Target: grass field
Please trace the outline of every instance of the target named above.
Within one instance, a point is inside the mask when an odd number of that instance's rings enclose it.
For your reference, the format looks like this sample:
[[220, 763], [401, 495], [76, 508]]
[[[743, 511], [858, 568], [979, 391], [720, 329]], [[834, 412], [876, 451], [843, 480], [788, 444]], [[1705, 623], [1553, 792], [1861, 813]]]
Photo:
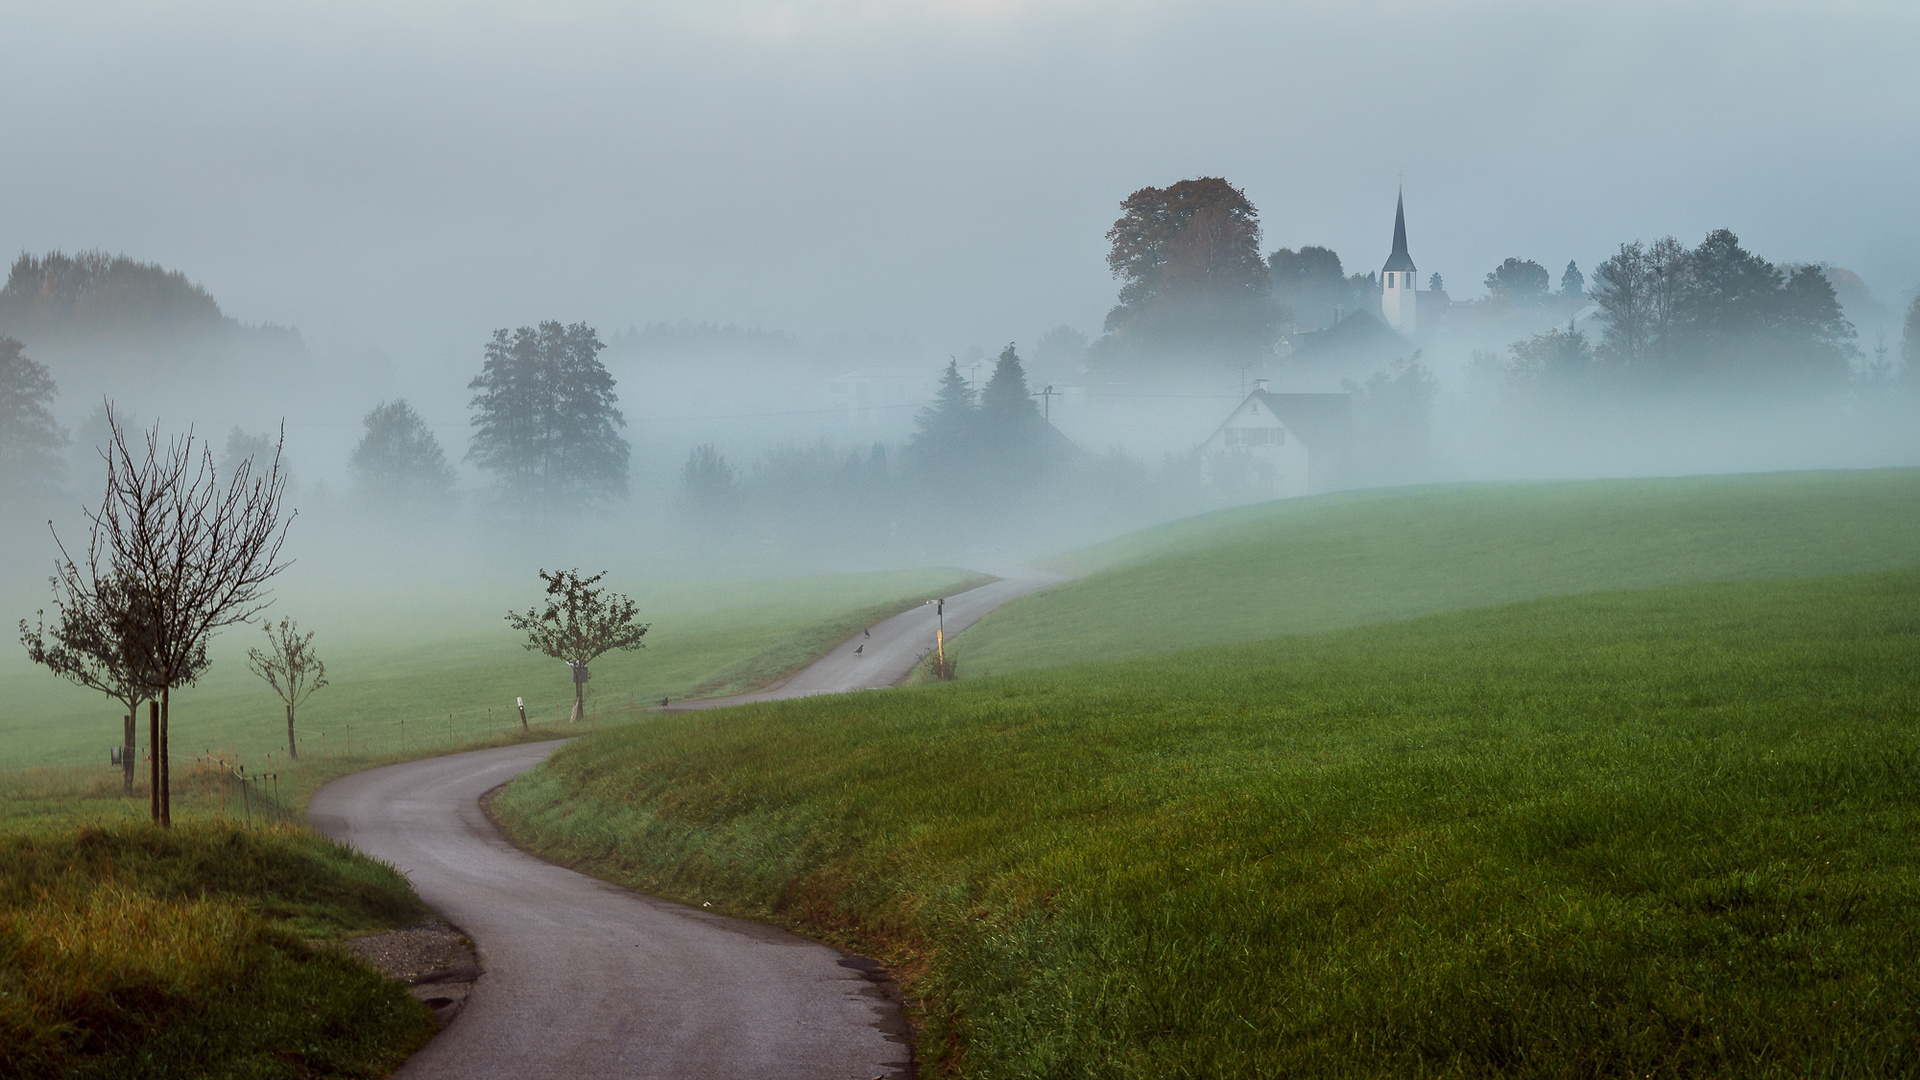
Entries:
[[[305, 753], [314, 758], [352, 750], [371, 756], [430, 745], [444, 748], [484, 739], [519, 725], [514, 699], [524, 696], [533, 722], [565, 716], [572, 688], [563, 665], [526, 650], [501, 616], [510, 609], [534, 606], [541, 584], [529, 574], [528, 581], [453, 591], [411, 594], [296, 582], [269, 613], [290, 616], [317, 633], [314, 642], [330, 681], [297, 714]], [[631, 715], [661, 697], [710, 696], [758, 686], [806, 663], [860, 628], [932, 596], [984, 579], [955, 570], [923, 570], [780, 580], [627, 585], [609, 578], [608, 587], [634, 595], [652, 628], [641, 651], [608, 655], [594, 665], [588, 707], [603, 722]], [[107, 773], [107, 748], [120, 740], [120, 725], [113, 703], [31, 666], [18, 645], [0, 650], [0, 773], [38, 766], [78, 767]], [[262, 636], [257, 629], [239, 626], [216, 637], [213, 668], [200, 684], [174, 694], [172, 748], [178, 760], [213, 751], [260, 766], [285, 748], [284, 709], [267, 685], [248, 671], [244, 655]]]
[[1197, 517], [1147, 530], [1059, 560], [1080, 579], [995, 612], [957, 640], [960, 676], [1159, 653], [1201, 645], [1250, 641], [1540, 597], [1676, 584], [1861, 572], [1920, 564], [1920, 469], [1362, 491], [1261, 504]]
[[73, 829], [17, 826], [0, 840], [0, 1078], [278, 1078], [386, 1076], [434, 1032], [431, 1015], [402, 988], [358, 960], [311, 941], [418, 920], [426, 912], [400, 873], [293, 826], [248, 828], [229, 823], [203, 822], [163, 831], [141, 824]]
[[1913, 919], [1920, 881], [1920, 570], [1681, 587], [1549, 599], [1358, 629], [842, 698], [774, 703], [607, 732], [566, 748], [495, 802], [524, 843], [639, 888], [798, 925], [872, 951], [906, 974], [924, 1012], [923, 1058], [973, 1077], [1461, 1076], [1884, 1076], [1920, 1071], [1920, 945]]
[[[411, 597], [371, 629], [343, 613], [368, 609], [347, 596], [308, 594], [296, 617], [317, 630], [332, 681], [301, 714], [306, 756], [287, 763], [275, 698], [244, 669], [245, 634], [229, 634], [206, 684], [175, 697], [174, 831], [146, 826], [145, 777], [132, 798], [121, 795], [118, 770], [62, 762], [117, 740], [118, 727], [100, 699], [17, 662], [4, 691], [14, 710], [0, 730], [7, 762], [39, 765], [0, 776], [0, 1080], [16, 1077], [376, 1077], [386, 1075], [432, 1032], [431, 1018], [397, 984], [310, 939], [393, 926], [425, 914], [402, 876], [292, 824], [317, 786], [347, 772], [450, 750], [576, 733], [635, 715], [621, 697], [722, 693], [776, 679], [866, 625], [935, 593], [961, 590], [979, 579], [954, 570], [660, 588], [642, 598], [655, 625], [648, 650], [598, 663], [586, 727], [559, 724], [567, 683], [493, 622], [518, 596]], [[242, 798], [228, 774], [200, 758], [204, 748], [273, 778], [255, 795]], [[515, 690], [530, 698], [533, 734], [522, 734], [511, 704]]]

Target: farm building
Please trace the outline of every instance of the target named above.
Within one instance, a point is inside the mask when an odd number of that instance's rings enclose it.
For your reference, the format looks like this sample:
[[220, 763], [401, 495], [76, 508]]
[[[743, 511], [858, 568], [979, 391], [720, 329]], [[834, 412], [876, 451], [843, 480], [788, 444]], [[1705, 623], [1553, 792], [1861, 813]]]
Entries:
[[1350, 395], [1343, 393], [1271, 393], [1262, 380], [1199, 448], [1202, 476], [1210, 488], [1284, 498], [1337, 488], [1350, 434]]

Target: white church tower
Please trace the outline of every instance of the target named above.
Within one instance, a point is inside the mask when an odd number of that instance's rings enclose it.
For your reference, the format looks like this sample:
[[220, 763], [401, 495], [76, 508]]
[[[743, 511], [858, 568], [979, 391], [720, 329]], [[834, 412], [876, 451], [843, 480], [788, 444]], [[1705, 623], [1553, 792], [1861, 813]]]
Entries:
[[1417, 270], [1408, 253], [1404, 215], [1403, 195], [1397, 199], [1392, 252], [1383, 269], [1382, 296], [1382, 313], [1387, 325], [1405, 336], [1412, 337], [1416, 331], [1417, 299]]

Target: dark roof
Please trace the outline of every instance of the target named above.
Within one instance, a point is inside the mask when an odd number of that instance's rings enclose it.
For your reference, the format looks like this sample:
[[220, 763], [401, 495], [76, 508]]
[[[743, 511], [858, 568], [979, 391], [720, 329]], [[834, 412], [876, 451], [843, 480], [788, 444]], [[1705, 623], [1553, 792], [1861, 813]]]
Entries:
[[1376, 315], [1361, 309], [1347, 314], [1335, 325], [1324, 330], [1296, 335], [1298, 343], [1292, 355], [1295, 360], [1390, 358], [1394, 355], [1404, 355], [1412, 343], [1391, 328]]
[[1404, 216], [1404, 201], [1402, 195], [1397, 200], [1392, 252], [1381, 272], [1416, 272], [1416, 268], [1408, 252]]
[[1339, 452], [1343, 450], [1350, 437], [1351, 411], [1351, 395], [1346, 393], [1275, 393], [1255, 390], [1252, 395], [1266, 404], [1276, 418], [1310, 450]]

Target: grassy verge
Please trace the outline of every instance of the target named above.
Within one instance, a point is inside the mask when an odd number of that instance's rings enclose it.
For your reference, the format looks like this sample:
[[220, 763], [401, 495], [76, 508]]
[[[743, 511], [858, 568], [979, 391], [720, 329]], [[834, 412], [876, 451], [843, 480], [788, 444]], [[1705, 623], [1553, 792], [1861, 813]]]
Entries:
[[0, 835], [0, 1077], [386, 1077], [434, 1032], [430, 1014], [400, 987], [355, 959], [311, 943], [309, 939], [400, 925], [424, 915], [424, 909], [399, 873], [294, 826], [248, 827], [205, 821], [163, 832], [141, 824], [61, 829], [42, 827]]
[[996, 611], [962, 636], [964, 677], [1314, 632], [1549, 596], [1678, 584], [1854, 573], [1920, 564], [1920, 469], [1535, 484], [1483, 485], [1354, 492], [1243, 507], [1150, 529], [1068, 557], [1060, 566], [1081, 578]]
[[976, 1077], [1453, 1076], [1884, 1076], [1920, 1071], [1920, 946], [1912, 918], [1920, 887], [1920, 570], [1836, 577], [1673, 587], [1542, 600], [1356, 629], [936, 686], [679, 716], [582, 740], [514, 783], [495, 804], [522, 842], [626, 884], [796, 925], [871, 950], [908, 975], [926, 1027], [921, 1052], [938, 1068]]

